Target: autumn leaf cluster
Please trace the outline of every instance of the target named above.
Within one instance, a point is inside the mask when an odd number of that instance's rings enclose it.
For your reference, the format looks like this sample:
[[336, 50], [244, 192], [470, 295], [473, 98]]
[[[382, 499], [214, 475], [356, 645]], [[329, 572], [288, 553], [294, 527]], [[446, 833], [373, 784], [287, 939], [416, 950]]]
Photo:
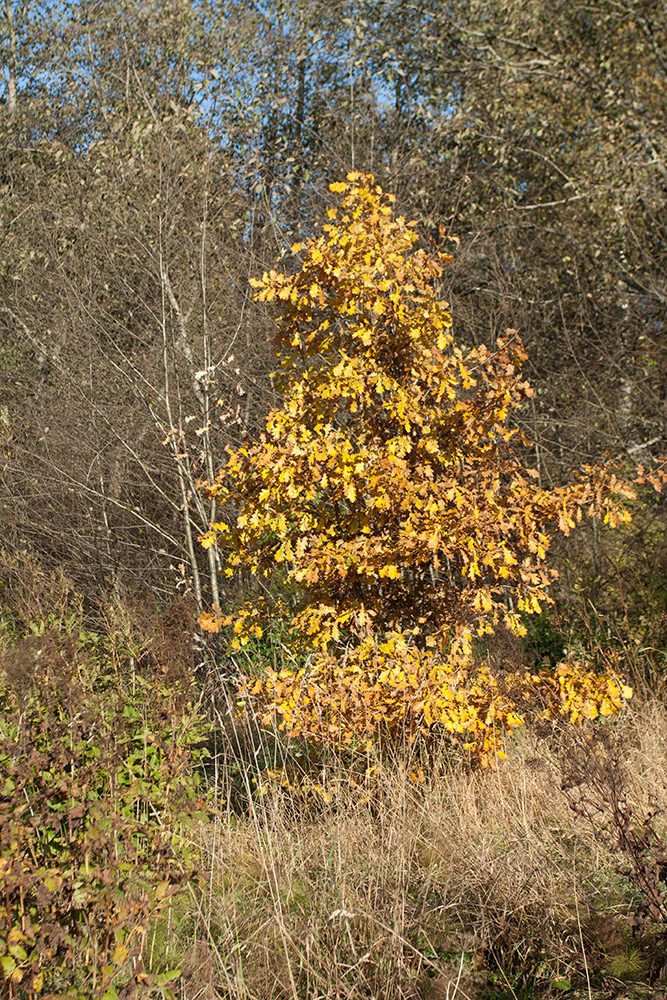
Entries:
[[[330, 188], [342, 198], [320, 235], [291, 248], [301, 264], [293, 275], [272, 271], [252, 282], [259, 300], [276, 306], [282, 406], [270, 413], [262, 439], [233, 451], [208, 491], [232, 517], [213, 523], [200, 542], [224, 548], [228, 577], [244, 569], [281, 585], [297, 598], [289, 627], [310, 654], [308, 669], [269, 674], [244, 686], [290, 732], [347, 743], [382, 732], [417, 734], [436, 726], [465, 737], [468, 746], [485, 759], [497, 748], [498, 734], [524, 722], [512, 699], [474, 657], [475, 641], [501, 627], [518, 636], [525, 634], [524, 614], [541, 613], [556, 573], [546, 561], [555, 532], [569, 533], [584, 516], [598, 517], [612, 527], [631, 519], [622, 501], [635, 495], [610, 466], [584, 469], [576, 483], [548, 491], [524, 462], [525, 442], [512, 417], [532, 391], [520, 372], [526, 356], [517, 332], [509, 329], [493, 350], [456, 344], [448, 303], [439, 295], [443, 270], [451, 259], [446, 253], [421, 249], [414, 224], [393, 213], [392, 201], [368, 175], [354, 174]], [[616, 710], [629, 691], [612, 678], [585, 680], [585, 670], [578, 687], [587, 692], [581, 705], [569, 705], [567, 690], [549, 700], [574, 716]], [[233, 649], [262, 634], [262, 611], [255, 601], [233, 615], [214, 611], [199, 620], [210, 631], [229, 627]], [[536, 675], [531, 684], [549, 684]]]

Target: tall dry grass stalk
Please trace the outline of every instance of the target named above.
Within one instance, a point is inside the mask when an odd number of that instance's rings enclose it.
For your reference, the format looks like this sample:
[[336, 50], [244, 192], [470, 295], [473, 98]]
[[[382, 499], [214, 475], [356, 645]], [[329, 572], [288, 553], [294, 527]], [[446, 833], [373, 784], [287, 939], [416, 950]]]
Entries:
[[[183, 999], [225, 998], [236, 1000], [391, 998], [408, 997], [438, 1000], [554, 995], [569, 982], [578, 996], [596, 996], [596, 984], [628, 974], [646, 978], [647, 961], [635, 947], [625, 919], [632, 906], [631, 884], [617, 873], [622, 859], [604, 836], [573, 811], [561, 787], [559, 748], [523, 735], [496, 772], [473, 773], [445, 752], [424, 782], [411, 781], [409, 754], [397, 753], [395, 762], [374, 760], [368, 781], [339, 759], [316, 769], [287, 746], [270, 743], [256, 730], [226, 742], [226, 752], [217, 757], [218, 809], [214, 820], [201, 828], [201, 847], [207, 873], [206, 885], [192, 897], [187, 917], [174, 922], [172, 949], [184, 956]], [[624, 748], [629, 789], [640, 810], [650, 803], [666, 805], [667, 710], [655, 700], [646, 700], [607, 726]], [[260, 795], [248, 761], [272, 758], [275, 774]]]

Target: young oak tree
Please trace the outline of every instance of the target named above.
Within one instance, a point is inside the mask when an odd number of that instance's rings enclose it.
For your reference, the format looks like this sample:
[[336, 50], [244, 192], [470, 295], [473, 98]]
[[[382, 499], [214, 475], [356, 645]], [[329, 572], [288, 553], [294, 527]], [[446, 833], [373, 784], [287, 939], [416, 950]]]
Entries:
[[[555, 675], [515, 673], [501, 684], [474, 652], [474, 639], [502, 627], [517, 636], [526, 633], [521, 613], [540, 613], [557, 573], [545, 562], [554, 532], [568, 533], [587, 514], [613, 526], [631, 519], [621, 500], [635, 495], [610, 467], [587, 468], [575, 484], [551, 490], [540, 487], [516, 446], [526, 443], [508, 418], [533, 391], [519, 373], [525, 355], [516, 331], [510, 330], [494, 351], [456, 345], [448, 303], [438, 297], [438, 280], [451, 257], [417, 248], [416, 224], [392, 215], [392, 201], [369, 175], [353, 173], [330, 189], [343, 197], [341, 207], [330, 210], [322, 235], [291, 248], [302, 264], [293, 276], [272, 271], [253, 283], [258, 300], [277, 304], [277, 349], [282, 369], [283, 406], [270, 413], [261, 441], [234, 450], [207, 492], [236, 517], [213, 524], [200, 542], [226, 548], [228, 576], [245, 569], [264, 578], [279, 578], [301, 597], [295, 611], [289, 612], [291, 633], [311, 652], [306, 667], [247, 680], [242, 692], [291, 734], [346, 744], [383, 735], [413, 738], [438, 726], [459, 735], [483, 765], [501, 751], [501, 733], [524, 722], [525, 691], [538, 689], [546, 712], [577, 718], [615, 713], [631, 692], [610, 675], [595, 674], [579, 664], [561, 664]], [[233, 614], [207, 613], [199, 621], [206, 630], [230, 628], [232, 649], [262, 634], [262, 607], [254, 600]]]

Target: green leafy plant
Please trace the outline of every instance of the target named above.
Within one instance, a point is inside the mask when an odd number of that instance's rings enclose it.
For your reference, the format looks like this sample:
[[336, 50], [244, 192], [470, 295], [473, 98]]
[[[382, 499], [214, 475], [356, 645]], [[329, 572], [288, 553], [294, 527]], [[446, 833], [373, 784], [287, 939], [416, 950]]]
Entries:
[[144, 968], [143, 949], [150, 922], [196, 873], [197, 858], [188, 845], [187, 831], [205, 804], [197, 769], [205, 753], [200, 747], [205, 731], [188, 677], [166, 680], [159, 664], [143, 670], [114, 671], [105, 642], [92, 642], [92, 633], [53, 628], [43, 634], [26, 637], [4, 650], [0, 667], [0, 970], [7, 997], [36, 996], [46, 991], [52, 996], [115, 998], [122, 987], [130, 990], [166, 983], [178, 973], [168, 968], [157, 978]]

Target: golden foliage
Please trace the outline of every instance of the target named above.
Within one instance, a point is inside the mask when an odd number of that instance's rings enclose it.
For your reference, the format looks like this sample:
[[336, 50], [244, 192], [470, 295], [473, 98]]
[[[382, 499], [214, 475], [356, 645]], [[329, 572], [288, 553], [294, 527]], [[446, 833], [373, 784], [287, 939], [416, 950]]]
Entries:
[[[213, 523], [201, 543], [226, 547], [228, 576], [242, 569], [267, 578], [279, 577], [304, 597], [291, 619], [291, 631], [312, 650], [309, 670], [268, 675], [243, 689], [277, 714], [288, 731], [349, 744], [384, 730], [413, 737], [435, 724], [462, 735], [484, 763], [497, 748], [500, 734], [525, 720], [485, 667], [473, 665], [472, 640], [502, 626], [517, 636], [525, 633], [521, 613], [539, 613], [549, 600], [548, 588], [558, 574], [546, 562], [554, 532], [569, 533], [586, 514], [613, 526], [631, 520], [621, 500], [635, 495], [610, 466], [584, 469], [577, 483], [550, 490], [540, 487], [535, 470], [525, 468], [517, 446], [526, 443], [509, 418], [533, 392], [520, 373], [526, 356], [516, 331], [509, 329], [493, 350], [457, 346], [447, 303], [438, 296], [438, 282], [450, 256], [418, 249], [414, 224], [392, 214], [391, 201], [369, 176], [353, 173], [330, 189], [342, 196], [342, 206], [331, 210], [322, 234], [292, 248], [302, 267], [292, 276], [272, 271], [252, 282], [258, 300], [277, 305], [283, 405], [270, 413], [261, 441], [234, 450], [207, 492], [240, 512], [234, 521]], [[623, 696], [615, 681], [563, 668], [567, 682], [534, 676], [529, 683], [543, 686], [572, 719], [619, 706]], [[258, 609], [248, 606], [235, 616], [205, 615], [200, 623], [206, 629], [231, 628], [234, 649], [261, 634]]]

